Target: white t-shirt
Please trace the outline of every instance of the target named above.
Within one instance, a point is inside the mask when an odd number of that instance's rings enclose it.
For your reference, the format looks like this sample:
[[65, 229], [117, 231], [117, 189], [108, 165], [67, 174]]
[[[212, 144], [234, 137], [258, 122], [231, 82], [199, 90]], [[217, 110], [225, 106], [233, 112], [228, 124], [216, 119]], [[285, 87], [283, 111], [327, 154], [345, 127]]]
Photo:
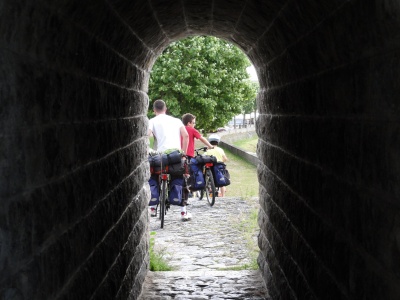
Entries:
[[181, 139], [180, 128], [184, 126], [181, 120], [177, 118], [164, 114], [160, 114], [155, 117], [149, 120], [149, 129], [151, 130], [157, 141], [157, 151], [163, 151], [174, 148], [181, 149]]

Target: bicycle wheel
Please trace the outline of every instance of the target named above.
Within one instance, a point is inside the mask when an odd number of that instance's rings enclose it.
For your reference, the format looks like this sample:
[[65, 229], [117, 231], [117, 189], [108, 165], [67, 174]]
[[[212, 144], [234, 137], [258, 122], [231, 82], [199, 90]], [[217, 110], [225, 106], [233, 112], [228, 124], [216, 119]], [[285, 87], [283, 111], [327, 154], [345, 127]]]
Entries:
[[211, 207], [212, 206], [213, 206], [215, 202], [216, 189], [212, 173], [210, 169], [207, 169], [206, 172], [205, 187], [205, 191], [206, 197]]
[[164, 219], [166, 212], [166, 208], [167, 190], [167, 181], [163, 179], [162, 183], [160, 197], [160, 212], [161, 228], [163, 228], [164, 224]]

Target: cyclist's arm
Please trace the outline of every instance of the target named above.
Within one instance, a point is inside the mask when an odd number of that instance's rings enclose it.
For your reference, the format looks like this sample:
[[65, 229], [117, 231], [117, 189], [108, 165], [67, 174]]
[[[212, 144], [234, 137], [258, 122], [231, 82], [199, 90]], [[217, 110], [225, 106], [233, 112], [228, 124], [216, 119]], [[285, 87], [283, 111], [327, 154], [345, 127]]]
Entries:
[[152, 129], [153, 127], [153, 121], [151, 118], [148, 122], [148, 137], [152, 137], [153, 135]]
[[224, 162], [228, 161], [228, 159], [225, 153], [222, 148], [218, 148], [223, 151], [221, 151], [222, 153], [221, 152], [222, 155], [222, 161]]
[[186, 126], [182, 126], [181, 128], [180, 126], [180, 131], [182, 139], [182, 144], [181, 146], [184, 153], [186, 156], [188, 144], [189, 138], [189, 136], [185, 127]]
[[150, 148], [150, 141], [151, 137], [154, 137], [153, 142], [154, 140], [153, 145], [153, 147], [156, 147], [156, 139], [151, 129], [149, 127], [148, 132], [148, 141], [147, 139], [148, 151], [149, 153], [154, 150]]

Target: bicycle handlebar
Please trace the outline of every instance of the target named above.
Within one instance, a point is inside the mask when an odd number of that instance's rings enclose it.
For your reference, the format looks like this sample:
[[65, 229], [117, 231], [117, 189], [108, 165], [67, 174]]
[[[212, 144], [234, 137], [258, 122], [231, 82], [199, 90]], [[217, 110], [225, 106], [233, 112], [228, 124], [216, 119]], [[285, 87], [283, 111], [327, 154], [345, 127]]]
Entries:
[[199, 155], [200, 150], [201, 151], [206, 152], [208, 148], [206, 147], [202, 147], [200, 148], [194, 149], [197, 155]]
[[195, 150], [202, 151], [206, 151], [208, 149], [205, 145], [205, 147], [203, 147], [195, 149]]

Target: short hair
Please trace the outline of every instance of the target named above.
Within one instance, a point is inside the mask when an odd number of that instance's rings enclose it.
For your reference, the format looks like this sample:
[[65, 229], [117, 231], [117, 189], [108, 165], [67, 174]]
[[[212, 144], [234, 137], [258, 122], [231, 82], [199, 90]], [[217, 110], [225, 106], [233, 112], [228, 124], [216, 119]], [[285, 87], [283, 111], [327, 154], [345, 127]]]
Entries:
[[210, 144], [214, 146], [218, 146], [219, 143], [216, 141], [210, 141]]
[[163, 100], [159, 99], [157, 100], [155, 100], [153, 104], [153, 109], [158, 112], [162, 112], [163, 111], [166, 109], [166, 104]]
[[195, 119], [197, 117], [189, 113], [187, 113], [182, 116], [182, 121], [185, 126], [190, 122], [192, 122], [194, 118]]

